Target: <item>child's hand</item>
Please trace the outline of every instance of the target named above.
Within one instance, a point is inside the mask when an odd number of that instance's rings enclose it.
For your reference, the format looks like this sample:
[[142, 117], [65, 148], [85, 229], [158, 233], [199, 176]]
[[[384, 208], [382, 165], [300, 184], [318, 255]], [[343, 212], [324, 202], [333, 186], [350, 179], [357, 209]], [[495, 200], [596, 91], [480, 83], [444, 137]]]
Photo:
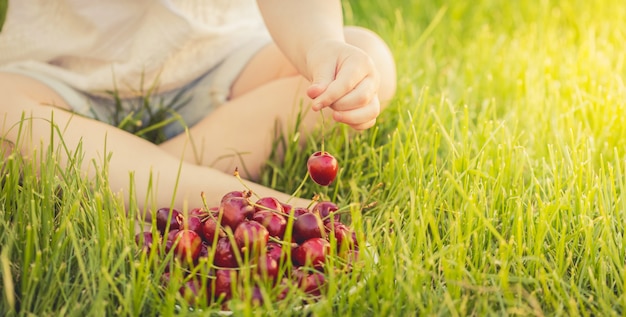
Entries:
[[360, 49], [340, 41], [329, 41], [320, 42], [310, 49], [306, 57], [308, 72], [312, 78], [312, 84], [307, 91], [307, 95], [313, 99], [313, 110], [318, 111], [323, 108], [330, 107], [333, 111], [333, 119], [338, 122], [344, 123], [357, 130], [364, 130], [373, 126], [380, 111], [380, 104], [377, 94], [380, 81], [379, 76], [370, 57]]

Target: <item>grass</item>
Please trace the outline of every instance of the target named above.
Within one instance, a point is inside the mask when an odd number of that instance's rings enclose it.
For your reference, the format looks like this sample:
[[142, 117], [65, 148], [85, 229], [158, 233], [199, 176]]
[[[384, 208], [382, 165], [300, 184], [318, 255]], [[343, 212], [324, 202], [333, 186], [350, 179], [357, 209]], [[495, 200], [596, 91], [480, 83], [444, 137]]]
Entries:
[[[378, 263], [367, 257], [361, 270], [369, 278], [332, 277], [326, 298], [310, 308], [312, 315], [365, 316], [441, 315], [446, 316], [522, 315], [615, 316], [626, 314], [626, 256], [625, 252], [626, 200], [626, 89], [623, 81], [626, 74], [626, 8], [617, 0], [589, 1], [436, 1], [414, 0], [406, 2], [344, 1], [347, 21], [373, 29], [389, 42], [398, 61], [398, 93], [375, 128], [350, 138], [344, 127], [329, 132], [325, 147], [337, 156], [342, 167], [337, 182], [324, 193], [341, 205], [377, 203], [365, 209], [352, 208], [351, 219], [361, 239], [369, 241], [380, 255]], [[99, 167], [99, 176], [92, 181], [82, 179], [74, 163], [62, 169], [54, 163], [55, 150], [66, 150], [60, 145], [47, 153], [40, 153], [40, 166], [26, 163], [14, 155], [2, 162], [4, 171], [0, 193], [0, 313], [4, 315], [183, 315], [174, 305], [180, 301], [175, 288], [159, 288], [159, 266], [153, 257], [138, 255], [132, 243], [134, 222], [125, 217], [120, 197], [106, 189], [106, 166]], [[270, 161], [261, 182], [286, 191], [295, 189], [304, 176], [303, 162], [320, 144], [312, 139], [302, 151], [286, 138], [286, 161]], [[299, 315], [297, 297], [255, 309], [243, 302], [234, 303], [235, 315]], [[310, 195], [319, 188], [305, 184], [302, 195]], [[355, 286], [352, 295], [344, 295]]]

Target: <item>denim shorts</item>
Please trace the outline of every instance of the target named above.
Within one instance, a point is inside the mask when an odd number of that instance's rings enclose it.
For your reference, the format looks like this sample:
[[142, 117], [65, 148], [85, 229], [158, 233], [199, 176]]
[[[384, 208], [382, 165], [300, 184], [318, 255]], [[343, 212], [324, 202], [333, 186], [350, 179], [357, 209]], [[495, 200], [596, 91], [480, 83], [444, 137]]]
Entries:
[[210, 70], [180, 88], [164, 92], [152, 91], [144, 92], [143, 96], [122, 99], [116, 97], [112, 91], [110, 97], [100, 94], [92, 94], [78, 90], [55, 78], [38, 72], [17, 68], [0, 67], [0, 71], [4, 71], [21, 74], [36, 79], [50, 87], [64, 99], [74, 113], [119, 127], [130, 132], [147, 131], [158, 132], [157, 139], [146, 138], [154, 142], [158, 143], [171, 138], [181, 133], [201, 120], [219, 106], [227, 101], [233, 83], [250, 60], [261, 48], [269, 43], [269, 37], [248, 43]]

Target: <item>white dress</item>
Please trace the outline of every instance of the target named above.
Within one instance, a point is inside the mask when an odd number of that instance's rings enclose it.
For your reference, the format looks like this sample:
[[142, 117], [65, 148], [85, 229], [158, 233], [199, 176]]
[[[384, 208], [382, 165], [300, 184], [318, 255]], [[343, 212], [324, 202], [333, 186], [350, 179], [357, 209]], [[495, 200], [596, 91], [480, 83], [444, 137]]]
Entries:
[[158, 80], [161, 91], [180, 87], [210, 70], [230, 54], [256, 38], [269, 38], [255, 0], [22, 0], [10, 1], [6, 21], [0, 36], [0, 68], [10, 68], [36, 72], [59, 79], [75, 89], [92, 93], [115, 89], [123, 97], [151, 85]]

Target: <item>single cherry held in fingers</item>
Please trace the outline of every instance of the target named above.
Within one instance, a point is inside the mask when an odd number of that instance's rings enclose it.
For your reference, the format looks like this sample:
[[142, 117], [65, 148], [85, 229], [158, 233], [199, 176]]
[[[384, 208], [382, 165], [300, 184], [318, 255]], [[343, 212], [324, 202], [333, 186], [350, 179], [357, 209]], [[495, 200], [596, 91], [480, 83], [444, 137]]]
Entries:
[[338, 163], [335, 157], [329, 153], [324, 151], [317, 151], [310, 156], [307, 162], [307, 167], [310, 175], [314, 182], [320, 185], [324, 186], [328, 186], [335, 178], [337, 174], [338, 168]]

